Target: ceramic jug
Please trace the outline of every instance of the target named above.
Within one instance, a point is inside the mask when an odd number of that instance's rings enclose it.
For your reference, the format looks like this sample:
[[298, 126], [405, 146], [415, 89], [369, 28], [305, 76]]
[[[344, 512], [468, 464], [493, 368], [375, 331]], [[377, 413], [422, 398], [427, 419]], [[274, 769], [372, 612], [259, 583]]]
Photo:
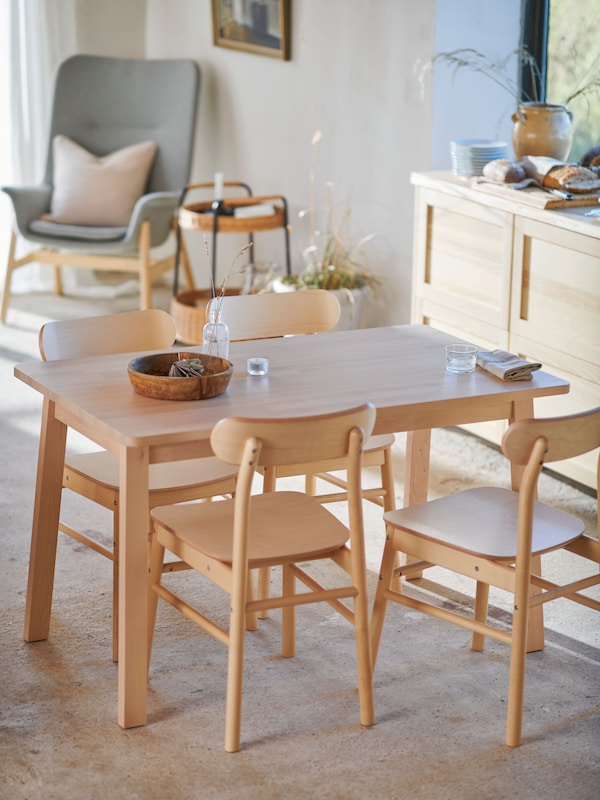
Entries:
[[527, 155], [552, 157], [562, 161], [567, 159], [571, 148], [573, 136], [572, 123], [572, 113], [563, 105], [555, 105], [539, 103], [524, 103], [519, 105], [519, 109], [511, 116], [514, 124], [512, 135], [513, 150], [517, 159]]

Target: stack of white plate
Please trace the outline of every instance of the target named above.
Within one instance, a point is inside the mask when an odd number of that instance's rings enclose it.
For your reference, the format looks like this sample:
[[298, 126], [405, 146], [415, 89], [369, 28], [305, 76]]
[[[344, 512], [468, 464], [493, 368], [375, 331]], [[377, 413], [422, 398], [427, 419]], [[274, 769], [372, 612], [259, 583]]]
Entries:
[[508, 152], [507, 144], [503, 142], [481, 139], [463, 139], [451, 141], [450, 145], [452, 164], [452, 172], [456, 175], [466, 177], [481, 175], [484, 165], [490, 161], [500, 159], [506, 159]]

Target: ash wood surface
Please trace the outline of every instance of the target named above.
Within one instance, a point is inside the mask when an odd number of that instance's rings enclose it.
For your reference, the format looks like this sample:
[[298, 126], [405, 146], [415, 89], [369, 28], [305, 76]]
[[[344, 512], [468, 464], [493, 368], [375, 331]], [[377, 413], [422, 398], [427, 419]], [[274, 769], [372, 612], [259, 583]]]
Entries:
[[[524, 192], [507, 189], [492, 194], [476, 190], [469, 180], [442, 172], [412, 174], [415, 187], [415, 227], [412, 292], [412, 322], [426, 323], [491, 350], [497, 348], [511, 351], [530, 361], [540, 361], [548, 371], [570, 382], [570, 392], [557, 403], [541, 400], [536, 412], [543, 416], [574, 414], [597, 403], [600, 383], [600, 350], [598, 332], [600, 313], [600, 219], [585, 216], [586, 208], [567, 203], [561, 208], [540, 208], [524, 203]], [[554, 466], [556, 471], [593, 488], [597, 469], [590, 453]], [[473, 432], [499, 444], [506, 424], [497, 422], [474, 426]]]
[[[256, 355], [256, 341], [233, 343], [229, 353], [235, 369], [227, 392], [215, 398], [185, 403], [156, 400], [135, 394], [127, 374], [127, 365], [135, 353], [51, 362], [36, 362], [15, 366], [15, 376], [44, 396], [24, 637], [28, 641], [48, 638], [56, 536], [66, 426], [72, 427], [119, 457], [122, 498], [120, 509], [121, 549], [119, 628], [118, 722], [124, 727], [143, 725], [146, 720], [146, 624], [148, 464], [211, 455], [210, 434], [218, 420], [233, 415], [280, 418], [293, 415], [322, 414], [372, 401], [377, 410], [374, 433], [408, 432], [405, 504], [414, 504], [427, 498], [429, 435], [430, 428], [491, 419], [519, 419], [533, 416], [533, 398], [568, 393], [569, 384], [539, 369], [531, 382], [505, 383], [480, 370], [466, 375], [449, 374], [445, 369], [444, 344], [461, 340], [421, 324], [260, 341], [261, 354], [270, 359], [269, 374], [258, 380], [246, 375], [246, 357]], [[519, 471], [513, 473], [513, 485], [518, 485]]]
[[538, 187], [529, 187], [519, 190], [512, 189], [506, 185], [499, 185], [482, 182], [477, 182], [477, 179], [472, 179], [470, 185], [474, 190], [502, 197], [540, 209], [562, 209], [597, 206], [600, 199], [600, 192], [593, 192], [582, 194], [577, 194], [570, 200], [559, 197]]
[[[527, 643], [532, 617], [547, 602], [563, 597], [600, 611], [600, 601], [581, 591], [599, 584], [600, 543], [597, 537], [586, 536], [584, 522], [576, 516], [538, 501], [538, 480], [544, 466], [589, 451], [596, 455], [600, 442], [600, 412], [599, 408], [569, 416], [520, 421], [509, 427], [503, 438], [502, 451], [511, 462], [526, 465], [519, 494], [496, 486], [469, 488], [414, 507], [386, 513], [387, 533], [371, 620], [372, 654], [375, 665], [388, 600], [473, 631], [471, 649], [483, 650], [486, 636], [510, 645], [511, 650], [505, 743], [517, 747], [521, 741]], [[470, 616], [424, 597], [410, 597], [391, 586], [394, 578], [416, 568], [428, 569], [437, 565], [475, 580], [474, 615]], [[555, 570], [552, 581], [542, 577], [540, 555], [564, 548], [590, 561], [573, 571], [572, 560], [562, 576]], [[488, 616], [489, 586], [499, 587], [512, 594], [512, 627], [508, 630]], [[395, 568], [396, 552], [411, 553], [418, 559], [414, 566]], [[572, 581], [580, 568], [585, 576]]]
[[535, 373], [531, 382], [505, 383], [481, 371], [459, 376], [445, 372], [444, 344], [462, 340], [423, 325], [409, 325], [260, 341], [261, 354], [269, 358], [269, 374], [258, 381], [246, 375], [246, 357], [256, 355], [256, 341], [231, 343], [230, 354], [234, 369], [229, 388], [223, 395], [207, 400], [173, 405], [135, 394], [127, 376], [127, 364], [136, 354], [115, 355], [62, 362], [33, 363], [15, 366], [15, 376], [61, 405], [57, 415], [76, 421], [99, 438], [132, 446], [153, 446], [208, 439], [217, 420], [241, 411], [250, 416], [324, 413], [372, 399], [378, 410], [375, 433], [400, 432], [424, 427], [454, 425], [463, 421], [502, 418], [510, 402], [532, 402], [534, 397], [568, 393], [568, 383], [540, 370]]
[[[360, 721], [365, 727], [374, 723], [373, 687], [368, 628], [368, 605], [361, 493], [361, 452], [375, 420], [375, 408], [366, 405], [340, 413], [282, 420], [231, 418], [221, 421], [212, 432], [211, 441], [218, 458], [240, 467], [235, 499], [216, 503], [171, 505], [153, 510], [154, 528], [150, 561], [150, 621], [154, 620], [157, 594], [228, 647], [225, 740], [225, 749], [233, 753], [240, 748], [245, 629], [248, 618], [261, 608], [282, 609], [281, 630], [282, 642], [281, 653], [286, 659], [295, 656], [295, 606], [325, 601], [355, 628]], [[343, 460], [348, 473], [348, 527], [313, 498], [304, 493], [275, 490], [252, 496], [252, 482], [258, 466], [301, 463], [313, 458]], [[229, 623], [224, 625], [221, 616], [189, 604], [174, 585], [170, 590], [161, 584], [164, 547], [178, 556], [205, 578], [213, 581], [228, 593]], [[276, 566], [282, 566], [282, 579], [273, 596], [255, 601], [247, 586], [249, 569]], [[311, 573], [310, 563], [327, 558], [334, 563], [326, 581]], [[150, 652], [153, 625], [149, 628]], [[336, 666], [323, 664], [323, 670]]]

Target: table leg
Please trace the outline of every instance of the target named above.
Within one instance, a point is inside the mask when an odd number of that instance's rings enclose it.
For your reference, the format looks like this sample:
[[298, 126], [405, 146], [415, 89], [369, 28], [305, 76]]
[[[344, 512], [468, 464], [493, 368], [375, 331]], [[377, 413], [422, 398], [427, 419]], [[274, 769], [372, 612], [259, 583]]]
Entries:
[[118, 723], [124, 728], [145, 725], [147, 717], [147, 647], [148, 513], [148, 448], [122, 446], [120, 456], [120, 484], [121, 502], [119, 511], [120, 533], [119, 599]]
[[427, 501], [429, 472], [431, 430], [407, 431], [406, 448], [406, 459], [403, 506], [409, 506]]
[[35, 494], [24, 627], [24, 640], [30, 642], [47, 639], [49, 634], [61, 495], [67, 427], [55, 418], [55, 403], [45, 397], [43, 406]]

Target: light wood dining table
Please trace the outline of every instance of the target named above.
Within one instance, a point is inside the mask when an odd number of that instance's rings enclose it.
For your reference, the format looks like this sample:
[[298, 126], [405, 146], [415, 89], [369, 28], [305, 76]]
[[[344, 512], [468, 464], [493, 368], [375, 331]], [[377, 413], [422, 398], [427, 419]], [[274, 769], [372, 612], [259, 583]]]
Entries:
[[[177, 402], [152, 399], [135, 393], [128, 378], [127, 364], [137, 353], [16, 365], [14, 375], [44, 396], [34, 506], [24, 628], [24, 639], [32, 643], [49, 637], [62, 477], [67, 429], [71, 427], [120, 459], [120, 538], [118, 688], [118, 723], [125, 728], [143, 725], [147, 722], [147, 616], [148, 464], [211, 455], [209, 436], [216, 422], [226, 416], [280, 417], [319, 413], [372, 401], [377, 410], [375, 433], [407, 432], [406, 470], [404, 492], [405, 506], [427, 499], [430, 429], [489, 420], [514, 420], [534, 416], [534, 398], [567, 393], [570, 384], [541, 370], [534, 372], [532, 381], [504, 382], [477, 368], [472, 374], [446, 373], [444, 345], [458, 339], [424, 325], [404, 325], [231, 344], [230, 358], [235, 369], [227, 392], [210, 400]], [[246, 357], [263, 356], [269, 358], [269, 373], [253, 378], [246, 373]], [[511, 479], [517, 489], [520, 476], [516, 471]], [[185, 352], [199, 349], [185, 346]]]

